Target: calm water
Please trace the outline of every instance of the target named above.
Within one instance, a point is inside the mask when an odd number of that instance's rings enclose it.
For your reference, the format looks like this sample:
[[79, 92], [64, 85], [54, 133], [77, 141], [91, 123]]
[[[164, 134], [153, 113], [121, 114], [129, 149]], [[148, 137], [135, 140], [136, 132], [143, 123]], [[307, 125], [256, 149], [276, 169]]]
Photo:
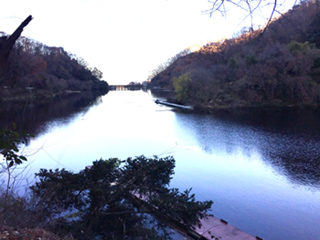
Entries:
[[[38, 110], [31, 106], [24, 107], [24, 123], [36, 136], [24, 150], [29, 157], [29, 168], [26, 174], [32, 182], [33, 174], [41, 168], [63, 168], [74, 171], [79, 171], [96, 159], [115, 157], [124, 159], [131, 156], [143, 155], [148, 156], [165, 156], [172, 155], [176, 160], [175, 174], [170, 185], [182, 190], [192, 187], [197, 200], [214, 200], [212, 211], [216, 217], [226, 219], [231, 224], [251, 234], [269, 240], [287, 239], [291, 240], [312, 239], [320, 239], [320, 138], [319, 113], [301, 112], [262, 112], [251, 114], [238, 113], [232, 115], [227, 113], [207, 115], [177, 112], [165, 106], [156, 105], [153, 100], [157, 97], [148, 92], [138, 91], [112, 91], [98, 99], [75, 100], [61, 104], [49, 103]], [[15, 120], [7, 118], [2, 124]], [[15, 110], [16, 116], [21, 116], [19, 110]], [[55, 108], [55, 114], [51, 109]]]

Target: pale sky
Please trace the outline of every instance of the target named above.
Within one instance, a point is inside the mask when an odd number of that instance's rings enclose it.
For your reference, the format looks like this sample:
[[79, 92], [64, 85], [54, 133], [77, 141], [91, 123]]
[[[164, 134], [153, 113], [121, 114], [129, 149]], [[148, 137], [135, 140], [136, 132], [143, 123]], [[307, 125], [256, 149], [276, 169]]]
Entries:
[[[32, 15], [34, 18], [25, 29], [22, 35], [41, 42], [45, 45], [59, 47], [84, 59], [91, 67], [96, 67], [103, 72], [103, 79], [110, 84], [125, 84], [132, 81], [139, 82], [147, 80], [149, 73], [159, 65], [171, 57], [190, 46], [199, 43], [213, 42], [226, 37], [230, 38], [234, 32], [239, 32], [243, 25], [248, 27], [249, 23], [241, 23], [242, 15], [238, 16], [234, 13], [228, 14], [226, 19], [217, 14], [211, 17], [201, 12], [211, 7], [207, 0], [58, 0], [54, 1], [36, 0], [9, 0], [1, 3], [0, 24], [0, 31], [11, 34], [27, 16]], [[267, 16], [261, 16], [262, 23]]]

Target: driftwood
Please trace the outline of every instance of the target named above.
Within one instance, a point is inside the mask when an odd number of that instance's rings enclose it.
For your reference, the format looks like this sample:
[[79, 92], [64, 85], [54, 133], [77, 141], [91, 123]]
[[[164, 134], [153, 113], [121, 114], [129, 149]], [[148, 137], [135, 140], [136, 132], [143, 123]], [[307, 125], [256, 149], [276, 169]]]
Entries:
[[32, 19], [33, 19], [31, 15], [27, 17], [13, 33], [13, 34], [9, 36], [10, 37], [4, 36], [0, 37], [0, 77], [7, 71], [8, 67], [8, 59], [10, 52], [18, 38], [20, 37], [23, 30], [25, 26], [27, 26]]

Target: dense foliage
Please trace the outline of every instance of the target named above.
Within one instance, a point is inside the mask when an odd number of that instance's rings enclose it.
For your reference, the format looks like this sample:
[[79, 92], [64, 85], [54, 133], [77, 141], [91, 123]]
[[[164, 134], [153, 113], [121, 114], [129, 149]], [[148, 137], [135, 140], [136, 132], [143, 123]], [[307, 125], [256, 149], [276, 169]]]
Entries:
[[47, 170], [43, 169], [37, 174], [39, 181], [32, 189], [37, 201], [37, 209], [42, 209], [48, 225], [56, 233], [64, 234], [69, 233], [80, 239], [93, 239], [98, 236], [104, 239], [169, 239], [170, 235], [165, 225], [155, 219], [154, 216], [181, 224], [191, 229], [201, 218], [205, 217], [207, 212], [212, 205], [212, 201], [199, 202], [195, 200], [194, 194], [190, 194], [190, 190], [181, 193], [178, 189], [172, 189], [168, 188], [171, 176], [174, 172], [175, 161], [172, 157], [160, 158], [148, 158], [141, 156], [123, 161], [116, 159], [100, 160], [93, 162], [93, 165], [78, 173], [63, 170]]
[[[20, 153], [20, 149], [21, 145], [29, 142], [31, 135], [27, 134], [28, 133], [23, 132], [23, 134], [19, 134], [16, 130], [17, 127], [15, 123], [13, 123], [12, 128], [8, 128], [0, 129], [0, 155], [2, 159], [0, 159], [0, 182], [2, 186], [0, 189], [0, 191], [5, 190], [5, 196], [8, 198], [10, 190], [16, 179], [12, 174], [16, 166], [21, 164], [25, 161], [27, 161], [26, 157]], [[4, 184], [3, 176], [6, 176], [6, 183]], [[0, 193], [0, 198], [2, 197]]]
[[266, 30], [245, 30], [237, 37], [219, 42], [207, 44], [198, 51], [181, 57], [152, 79], [151, 85], [176, 90], [178, 100], [184, 103], [213, 108], [269, 105], [278, 106], [320, 104], [320, 10], [319, 1], [305, 1], [277, 19], [271, 22]]
[[15, 132], [16, 126], [16, 124], [13, 124], [13, 129], [7, 129], [9, 128], [1, 129], [0, 132], [0, 153], [3, 157], [3, 160], [6, 161], [6, 166], [7, 164], [8, 168], [12, 167], [15, 164], [21, 164], [22, 162], [27, 160], [25, 156], [19, 154], [19, 145], [27, 142], [30, 136], [29, 135], [25, 133], [24, 136], [20, 136], [20, 135], [16, 130]]
[[[49, 47], [41, 43], [24, 37], [20, 37], [10, 52], [7, 70], [0, 77], [0, 94], [3, 99], [11, 98], [15, 95], [27, 95], [31, 93], [38, 97], [46, 97], [60, 95], [67, 91], [108, 90], [108, 83], [102, 80], [102, 72], [95, 68], [91, 68], [83, 59], [79, 58], [74, 55], [67, 52], [62, 48], [53, 47]], [[3, 34], [2, 38], [8, 37]]]
[[209, 201], [200, 202], [195, 200], [195, 195], [191, 193], [191, 189], [181, 192], [175, 188], [169, 188], [171, 177], [174, 173], [175, 161], [172, 157], [159, 158], [155, 156], [151, 158], [141, 156], [134, 158], [129, 158], [123, 161], [116, 158], [105, 160], [98, 160], [78, 173], [74, 173], [63, 169], [50, 170], [42, 169], [36, 175], [39, 179], [31, 188], [33, 194], [23, 198], [15, 196], [14, 191], [17, 186], [11, 183], [12, 174], [15, 168], [10, 168], [27, 160], [25, 156], [19, 154], [19, 145], [29, 140], [29, 134], [22, 138], [14, 129], [17, 127], [13, 124], [13, 130], [4, 129], [0, 131], [0, 153], [3, 157], [5, 164], [1, 163], [2, 168], [0, 172], [1, 181], [7, 176], [7, 184], [6, 189], [0, 187], [0, 192], [6, 190], [0, 196], [0, 226], [4, 224], [17, 228], [31, 228], [40, 227], [45, 228], [59, 235], [76, 237], [76, 239], [170, 239], [172, 232], [168, 226], [177, 227], [187, 233], [200, 224], [200, 220], [208, 216], [207, 214], [213, 202]]

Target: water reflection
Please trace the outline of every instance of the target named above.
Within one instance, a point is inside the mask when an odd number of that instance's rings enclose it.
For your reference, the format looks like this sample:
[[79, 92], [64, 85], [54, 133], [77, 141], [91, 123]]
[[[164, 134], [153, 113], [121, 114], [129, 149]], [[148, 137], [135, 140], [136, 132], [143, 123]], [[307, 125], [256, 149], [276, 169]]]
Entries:
[[175, 96], [175, 95], [174, 91], [169, 91], [171, 90], [165, 91], [163, 91], [151, 90], [151, 92], [154, 98], [159, 99], [166, 100], [172, 98], [176, 97]]
[[[292, 183], [308, 185], [316, 187], [320, 187], [320, 125], [318, 121], [320, 114], [320, 109], [289, 109], [285, 110], [277, 109], [262, 109], [253, 111], [222, 111], [209, 115], [178, 113], [174, 115], [178, 126], [186, 131], [190, 138], [195, 139], [203, 150], [208, 153], [225, 152], [229, 155], [241, 149], [242, 153], [249, 156], [253, 153], [258, 152], [267, 164], [271, 164], [278, 173], [286, 176]], [[0, 113], [0, 128], [11, 126], [12, 121], [17, 124], [19, 132], [26, 131], [36, 136], [36, 137], [46, 132], [55, 125], [64, 125], [70, 122], [79, 114], [85, 114], [92, 106], [101, 104], [101, 98], [91, 93], [84, 93], [42, 102], [8, 102], [1, 104]], [[152, 92], [154, 98], [169, 98], [173, 92]]]
[[177, 124], [183, 126], [189, 133], [194, 135], [202, 149], [208, 153], [223, 151], [228, 153], [229, 155], [237, 151], [241, 148], [241, 151], [248, 156], [257, 151], [261, 154], [263, 161], [272, 166], [279, 173], [286, 176], [290, 181], [296, 184], [302, 184], [316, 187], [320, 187], [320, 127], [318, 123], [319, 115], [319, 111], [310, 109], [296, 110], [287, 110], [247, 112], [240, 111], [231, 113], [229, 112], [221, 112], [211, 115], [187, 114], [176, 114]]
[[[172, 112], [171, 108], [155, 104], [154, 99], [162, 97], [139, 91], [112, 91], [102, 98], [89, 97], [82, 99], [76, 97], [37, 106], [14, 106], [13, 114], [1, 109], [10, 116], [1, 117], [1, 124], [6, 125], [23, 117], [25, 122], [19, 124], [24, 127], [29, 125], [28, 132], [41, 134], [41, 129], [50, 128], [46, 133], [32, 140], [25, 152], [37, 153], [28, 158], [30, 163], [29, 175], [39, 171], [39, 168], [65, 168], [72, 171], [79, 171], [96, 159], [114, 157], [122, 159], [143, 154], [151, 157], [156, 154], [162, 156], [173, 155], [176, 160], [175, 174], [171, 183], [173, 187], [184, 189], [193, 187], [198, 200], [214, 200], [213, 212], [216, 216], [229, 220], [230, 223], [251, 234], [261, 236], [265, 239], [316, 239], [320, 234], [318, 226], [320, 193], [318, 181], [315, 176], [319, 173], [319, 157], [320, 127], [317, 122], [320, 116], [318, 111], [262, 111], [253, 112], [249, 111], [221, 112], [210, 115], [176, 112]], [[98, 107], [88, 107], [98, 103]]]
[[53, 127], [49, 124], [55, 121], [55, 124], [66, 124], [72, 120], [77, 114], [86, 112], [91, 107], [101, 103], [101, 97], [91, 92], [87, 92], [79, 94], [74, 94], [49, 100], [40, 101], [11, 102], [4, 102], [0, 103], [0, 128], [10, 127], [13, 122], [17, 124], [17, 131], [21, 133], [25, 131], [32, 134], [36, 137], [48, 131], [48, 128]]

